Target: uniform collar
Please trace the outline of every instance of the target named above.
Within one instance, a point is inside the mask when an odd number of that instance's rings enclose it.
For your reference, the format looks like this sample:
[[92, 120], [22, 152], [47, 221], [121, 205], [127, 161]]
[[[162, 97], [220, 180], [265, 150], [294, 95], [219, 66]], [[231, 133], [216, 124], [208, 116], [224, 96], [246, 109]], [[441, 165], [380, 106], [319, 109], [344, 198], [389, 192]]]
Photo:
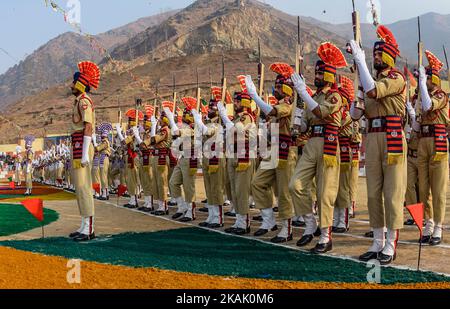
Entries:
[[322, 93], [326, 95], [331, 89], [332, 88], [328, 85], [320, 89], [317, 89], [317, 90], [316, 94], [320, 94]]
[[389, 67], [387, 68], [382, 71], [378, 73], [377, 72], [377, 77], [387, 77], [392, 70], [394, 68]]
[[208, 119], [209, 123], [218, 123], [218, 117], [217, 116], [211, 119]]
[[78, 102], [82, 99], [86, 97], [86, 93], [84, 93], [80, 94], [80, 95], [76, 97], [76, 102]]
[[430, 92], [431, 97], [432, 96], [436, 94], [436, 93], [440, 91], [440, 89], [441, 88], [437, 87], [435, 89]]

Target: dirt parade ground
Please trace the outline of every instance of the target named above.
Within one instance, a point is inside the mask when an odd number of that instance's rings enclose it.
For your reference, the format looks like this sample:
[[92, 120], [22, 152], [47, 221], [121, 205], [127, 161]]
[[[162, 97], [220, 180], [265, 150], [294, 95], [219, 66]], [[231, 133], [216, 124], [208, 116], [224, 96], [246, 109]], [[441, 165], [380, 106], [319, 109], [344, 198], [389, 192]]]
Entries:
[[[171, 215], [177, 210], [171, 207], [169, 216], [159, 217], [122, 207], [126, 200], [113, 195], [109, 201], [96, 201], [96, 240], [81, 244], [71, 241], [67, 235], [78, 227], [80, 220], [74, 194], [56, 188], [35, 184], [34, 196], [26, 197], [44, 199], [44, 239], [41, 226], [19, 203], [25, 199], [21, 194], [21, 188], [12, 190], [2, 183], [0, 193], [0, 288], [111, 288], [192, 289], [196, 288], [213, 289], [275, 289], [312, 288], [450, 288], [450, 244], [445, 236], [449, 230], [449, 216], [446, 217], [443, 242], [436, 247], [423, 246], [421, 256], [421, 271], [416, 271], [419, 246], [417, 242], [419, 234], [416, 226], [407, 226], [401, 231], [397, 258], [391, 267], [381, 267], [378, 283], [368, 283], [372, 267], [356, 260], [369, 246], [372, 240], [363, 236], [369, 229], [366, 201], [365, 177], [359, 179], [359, 197], [355, 219], [351, 220], [350, 229], [346, 234], [333, 234], [333, 252], [324, 256], [317, 256], [309, 253], [315, 242], [303, 249], [296, 247], [296, 242], [301, 236], [303, 228], [294, 228], [294, 240], [282, 245], [273, 245], [269, 240], [277, 232], [272, 232], [258, 239], [251, 233], [244, 237], [228, 235], [222, 231], [234, 223], [234, 218], [226, 217], [225, 227], [217, 230], [204, 229], [197, 226], [206, 218], [206, 213], [197, 212], [197, 219], [190, 223], [183, 223], [172, 220]], [[197, 177], [197, 202], [205, 198], [202, 179]], [[261, 222], [251, 221], [252, 232], [256, 231]], [[252, 216], [258, 215], [260, 211], [252, 209]], [[78, 277], [73, 272], [76, 266], [79, 271]]]

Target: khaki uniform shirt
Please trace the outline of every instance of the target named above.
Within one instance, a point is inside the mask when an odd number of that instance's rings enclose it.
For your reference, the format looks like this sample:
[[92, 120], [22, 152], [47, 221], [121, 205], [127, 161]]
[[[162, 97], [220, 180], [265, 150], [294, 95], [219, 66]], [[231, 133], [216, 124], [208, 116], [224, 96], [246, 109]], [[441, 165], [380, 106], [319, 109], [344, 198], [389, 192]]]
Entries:
[[76, 98], [73, 106], [72, 121], [72, 132], [75, 132], [84, 130], [84, 123], [90, 123], [94, 129], [95, 127], [95, 114], [93, 106], [88, 96], [84, 93]]

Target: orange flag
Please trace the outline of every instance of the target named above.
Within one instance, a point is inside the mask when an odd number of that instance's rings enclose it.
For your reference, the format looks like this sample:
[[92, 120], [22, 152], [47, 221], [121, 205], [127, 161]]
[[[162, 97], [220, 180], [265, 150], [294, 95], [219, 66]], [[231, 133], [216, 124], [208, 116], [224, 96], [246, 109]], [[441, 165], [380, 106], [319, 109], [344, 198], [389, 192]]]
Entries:
[[44, 220], [43, 207], [43, 201], [40, 199], [28, 199], [30, 200], [25, 200], [20, 203], [37, 219], [37, 220], [41, 222]]
[[406, 207], [414, 221], [418, 228], [419, 228], [420, 234], [422, 237], [423, 229], [423, 223], [424, 211], [424, 207], [423, 203], [418, 203], [420, 204], [415, 204], [406, 206]]
[[120, 184], [118, 187], [118, 191], [117, 193], [118, 197], [123, 196], [124, 194], [127, 190], [127, 189], [126, 185]]
[[93, 182], [92, 187], [95, 191], [95, 192], [100, 193], [100, 184], [98, 183], [94, 183]]
[[14, 190], [15, 188], [15, 182], [14, 181], [10, 181], [9, 183], [9, 187]]

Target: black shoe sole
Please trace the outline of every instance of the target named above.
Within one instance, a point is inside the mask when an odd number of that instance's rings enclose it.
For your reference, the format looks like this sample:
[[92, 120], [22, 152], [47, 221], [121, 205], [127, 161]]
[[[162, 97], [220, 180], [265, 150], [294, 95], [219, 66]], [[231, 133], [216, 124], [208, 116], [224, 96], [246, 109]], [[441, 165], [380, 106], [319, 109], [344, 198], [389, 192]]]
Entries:
[[278, 237], [278, 236], [271, 239], [271, 242], [274, 243], [284, 243], [292, 240], [293, 239], [293, 235], [292, 234], [290, 235], [286, 238], [282, 237]]
[[323, 254], [327, 252], [332, 251], [333, 247], [331, 242], [330, 244], [327, 244], [327, 246], [323, 248], [318, 249], [318, 245], [312, 249], [311, 250], [312, 253], [317, 254]]
[[236, 228], [232, 233], [236, 235], [244, 235], [250, 233], [250, 227], [249, 227], [246, 229]]
[[167, 211], [155, 211], [153, 214], [157, 216], [161, 216], [168, 215], [169, 213], [168, 209]]
[[91, 234], [93, 235], [82, 235], [78, 237], [72, 239], [76, 242], [84, 242], [92, 240], [96, 238], [95, 234]]
[[172, 218], [173, 219], [175, 220], [183, 216], [183, 214], [181, 213], [177, 213], [173, 215]]
[[295, 244], [299, 247], [303, 247], [306, 246], [311, 243], [314, 238], [314, 236], [312, 235], [305, 235]]
[[371, 260], [375, 260], [378, 259], [379, 252], [366, 252], [358, 257], [359, 260], [363, 262], [367, 262]]

